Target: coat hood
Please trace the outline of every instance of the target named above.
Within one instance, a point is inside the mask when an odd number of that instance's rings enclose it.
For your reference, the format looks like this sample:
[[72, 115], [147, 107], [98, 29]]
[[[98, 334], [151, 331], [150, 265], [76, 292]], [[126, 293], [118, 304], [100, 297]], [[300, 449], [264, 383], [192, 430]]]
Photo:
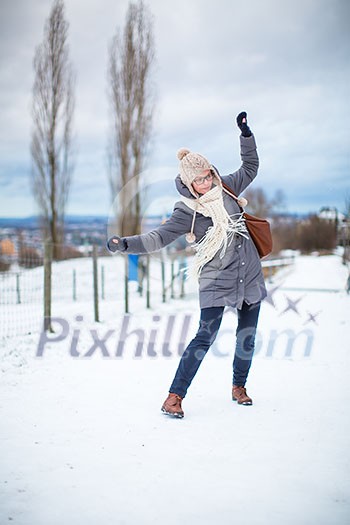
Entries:
[[[195, 197], [194, 196], [187, 186], [182, 182], [180, 174], [176, 176], [175, 182], [176, 188], [180, 195], [185, 197], [194, 199]], [[211, 167], [215, 175], [214, 181], [222, 187], [222, 183], [220, 175], [218, 171], [215, 166], [212, 165]]]

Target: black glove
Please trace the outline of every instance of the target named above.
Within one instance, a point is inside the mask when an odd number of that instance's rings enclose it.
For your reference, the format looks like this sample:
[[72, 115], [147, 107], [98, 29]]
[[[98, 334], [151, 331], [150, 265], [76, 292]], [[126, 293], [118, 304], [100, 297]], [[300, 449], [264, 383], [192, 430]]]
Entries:
[[[121, 251], [122, 252], [126, 250], [128, 246], [126, 240], [123, 238], [118, 237], [120, 236], [114, 236], [110, 238], [109, 238], [107, 242], [107, 246], [108, 250], [114, 253], [117, 251]], [[113, 242], [113, 240], [117, 240], [119, 242], [117, 243]]]
[[[241, 131], [242, 136], [246, 137], [250, 137], [252, 134], [251, 130], [250, 129], [247, 124], [247, 114], [246, 112], [242, 112], [237, 116], [236, 120], [237, 124]], [[244, 122], [242, 121], [245, 120]]]

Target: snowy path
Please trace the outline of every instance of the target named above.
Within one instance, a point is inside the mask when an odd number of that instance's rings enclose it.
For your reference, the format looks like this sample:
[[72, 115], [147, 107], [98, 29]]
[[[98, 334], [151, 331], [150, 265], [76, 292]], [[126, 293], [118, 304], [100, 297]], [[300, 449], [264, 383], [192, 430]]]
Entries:
[[[338, 256], [298, 257], [294, 271], [281, 283], [271, 284], [272, 298], [262, 306], [258, 346], [247, 386], [255, 404], [251, 407], [239, 407], [230, 400], [231, 364], [235, 315], [230, 312], [225, 316], [217, 344], [204, 361], [183, 404], [186, 416], [183, 420], [171, 420], [159, 411], [178, 362], [177, 343], [186, 315], [191, 319], [186, 341], [190, 340], [197, 323], [197, 301], [173, 301], [162, 308], [160, 321], [153, 320], [157, 310], [145, 313], [140, 307], [130, 320], [129, 331], [143, 328], [145, 338], [159, 326], [155, 349], [158, 356], [134, 358], [130, 349], [137, 336], [130, 336], [128, 350], [121, 359], [114, 357], [122, 316], [99, 325], [72, 323], [80, 332], [77, 347], [80, 357], [73, 358], [69, 353], [72, 335], [59, 342], [46, 345], [42, 359], [35, 357], [39, 338], [33, 335], [11, 340], [3, 353], [0, 392], [1, 429], [0, 488], [0, 522], [24, 525], [96, 525], [102, 523], [133, 525], [166, 524], [202, 525], [242, 523], [249, 525], [342, 525], [350, 522], [350, 475], [349, 446], [350, 297], [344, 293], [319, 292], [311, 293], [273, 290], [274, 286], [293, 287], [344, 288], [346, 272]], [[98, 349], [91, 358], [83, 357], [92, 345], [91, 328], [101, 336], [114, 329], [105, 345], [110, 356], [103, 359]], [[176, 318], [169, 358], [162, 355], [163, 326], [175, 312]], [[84, 310], [72, 311], [68, 304], [60, 314], [72, 319]]]

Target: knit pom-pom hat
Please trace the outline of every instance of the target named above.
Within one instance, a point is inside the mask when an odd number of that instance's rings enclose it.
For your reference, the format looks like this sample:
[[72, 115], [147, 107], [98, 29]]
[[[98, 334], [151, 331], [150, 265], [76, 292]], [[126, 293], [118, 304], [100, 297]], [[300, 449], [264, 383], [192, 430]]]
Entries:
[[189, 189], [193, 193], [192, 183], [195, 178], [200, 175], [203, 171], [212, 169], [212, 166], [206, 158], [200, 154], [192, 152], [186, 148], [182, 148], [177, 151], [177, 156], [180, 161], [179, 168], [180, 173], [180, 177], [182, 181]]

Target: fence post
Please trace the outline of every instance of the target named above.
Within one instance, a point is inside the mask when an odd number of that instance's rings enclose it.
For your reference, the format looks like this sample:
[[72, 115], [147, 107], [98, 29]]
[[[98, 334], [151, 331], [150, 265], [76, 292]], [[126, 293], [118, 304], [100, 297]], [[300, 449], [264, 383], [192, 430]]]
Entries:
[[101, 296], [104, 301], [105, 298], [105, 278], [104, 265], [102, 265], [101, 270]]
[[76, 271], [77, 270], [73, 269], [73, 301], [76, 301], [77, 297], [76, 292]]
[[44, 246], [44, 330], [47, 331], [53, 332], [51, 321], [52, 288], [52, 245], [51, 241], [46, 240]]
[[93, 244], [93, 249], [92, 253], [93, 257], [93, 283], [94, 305], [94, 314], [95, 322], [99, 322], [99, 314], [98, 293], [98, 278], [97, 257], [97, 246]]
[[185, 296], [185, 269], [186, 265], [184, 257], [180, 259], [179, 267], [180, 287], [180, 297], [182, 300]]
[[146, 258], [143, 254], [140, 258], [139, 256], [138, 265], [138, 292], [141, 297], [143, 295], [144, 287], [144, 282], [146, 274], [147, 265], [146, 260]]
[[149, 254], [147, 254], [146, 259], [146, 307], [149, 308], [150, 308], [150, 258]]
[[175, 276], [174, 265], [174, 261], [172, 258], [171, 263], [171, 295], [170, 295], [173, 300], [174, 297], [174, 282]]
[[165, 264], [164, 259], [162, 254], [161, 263], [161, 270], [162, 288], [162, 302], [165, 303], [166, 301], [166, 297], [165, 278]]
[[126, 254], [124, 257], [124, 295], [125, 309], [125, 313], [129, 313], [129, 298], [128, 279], [128, 257]]
[[16, 275], [16, 290], [17, 300], [17, 304], [19, 304], [21, 303], [20, 286], [20, 275], [18, 272]]

